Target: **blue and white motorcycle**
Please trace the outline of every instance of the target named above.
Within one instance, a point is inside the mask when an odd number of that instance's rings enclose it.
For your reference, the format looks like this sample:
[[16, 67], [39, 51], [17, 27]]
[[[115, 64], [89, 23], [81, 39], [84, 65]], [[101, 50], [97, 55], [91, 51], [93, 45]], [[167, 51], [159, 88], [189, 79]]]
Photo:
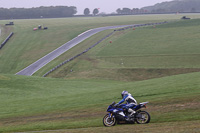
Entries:
[[[129, 115], [131, 114], [124, 108], [127, 105], [125, 104], [121, 104], [117, 106], [115, 106], [115, 102], [114, 102], [108, 107], [107, 112], [110, 112], [104, 116], [103, 121], [104, 126], [111, 127], [109, 126], [113, 126], [117, 123], [129, 123], [134, 124], [136, 122], [139, 124], [145, 124], [150, 122], [150, 116], [148, 112], [146, 111], [139, 110], [142, 108], [146, 108], [146, 104], [149, 102], [144, 102], [139, 104], [132, 108], [132, 109], [137, 112], [134, 115], [130, 116]], [[129, 117], [128, 121], [126, 118], [126, 117], [129, 116]], [[125, 117], [124, 115], [125, 113]]]

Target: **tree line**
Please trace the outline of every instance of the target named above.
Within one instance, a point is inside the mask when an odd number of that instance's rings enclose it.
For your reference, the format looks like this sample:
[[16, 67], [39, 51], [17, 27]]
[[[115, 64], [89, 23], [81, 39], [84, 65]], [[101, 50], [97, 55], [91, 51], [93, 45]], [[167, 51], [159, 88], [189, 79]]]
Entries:
[[149, 13], [162, 13], [179, 12], [191, 12], [195, 13], [196, 12], [200, 12], [200, 0], [173, 0], [175, 1], [164, 2], [156, 4], [153, 6], [151, 6], [143, 7], [144, 10], [148, 10]]
[[[127, 14], [134, 14], [143, 13], [147, 13], [147, 10], [136, 8], [131, 9], [129, 8], [123, 8], [121, 9], [119, 8], [116, 10], [117, 14], [122, 14], [120, 15]], [[84, 12], [84, 16], [85, 14], [87, 16], [93, 14], [91, 15], [95, 15], [99, 14], [99, 9], [97, 8], [94, 9], [92, 13], [91, 13], [89, 8], [85, 8]]]
[[143, 13], [147, 13], [147, 10], [136, 8], [131, 9], [129, 8], [123, 8], [121, 9], [119, 8], [116, 10], [117, 14], [134, 14]]
[[50, 7], [46, 7], [28, 8], [9, 8], [11, 9], [4, 8], [0, 8], [0, 19], [21, 19], [38, 18], [51, 18], [66, 17], [70, 17], [74, 16], [77, 12], [77, 8], [73, 6], [67, 7], [69, 6], [52, 6]]
[[[22, 19], [39, 18], [51, 18], [68, 17], [73, 17], [77, 12], [77, 8], [73, 6], [67, 7], [69, 6], [56, 6], [46, 7], [40, 6], [42, 7], [30, 8], [9, 8], [11, 9], [4, 8], [0, 8], [0, 19]], [[90, 9], [86, 7], [83, 13], [87, 16], [91, 15]], [[97, 8], [95, 8], [92, 13], [93, 15], [97, 15], [99, 13], [99, 9]]]

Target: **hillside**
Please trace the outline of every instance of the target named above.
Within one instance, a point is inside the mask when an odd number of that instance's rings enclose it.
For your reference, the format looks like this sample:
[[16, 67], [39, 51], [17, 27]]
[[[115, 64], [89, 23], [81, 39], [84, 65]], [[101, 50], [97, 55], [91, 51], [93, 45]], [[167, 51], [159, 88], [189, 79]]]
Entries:
[[[200, 27], [200, 14], [186, 14], [192, 20], [179, 20], [184, 14], [166, 15], [146, 15], [107, 17], [46, 19], [14, 20], [15, 24], [13, 27], [4, 27], [2, 37], [6, 37], [6, 32], [14, 31], [15, 34], [0, 52], [0, 133], [13, 132], [23, 132], [47, 130], [42, 132], [76, 133], [81, 132], [85, 133], [120, 132], [128, 131], [157, 133], [161, 131], [164, 132], [200, 132], [200, 118], [199, 114], [200, 108], [200, 84], [199, 80], [200, 70], [200, 55], [199, 51], [200, 33], [199, 29]], [[170, 22], [164, 25], [133, 28], [116, 32], [111, 36], [92, 49], [87, 53], [64, 65], [49, 75], [49, 77], [43, 78], [41, 76], [53, 67], [88, 48], [113, 30], [104, 31], [89, 38], [51, 62], [32, 76], [26, 76], [14, 75], [15, 73], [43, 56], [86, 30], [97, 27], [104, 26], [125, 24], [158, 22], [166, 21]], [[133, 94], [138, 103], [148, 101], [147, 110], [151, 116], [151, 123], [142, 125], [135, 124], [119, 125], [109, 128], [105, 128], [102, 123], [102, 119], [106, 112], [107, 106], [114, 101], [118, 102], [122, 99], [120, 94], [124, 89]], [[43, 24], [49, 27], [49, 30], [34, 31], [31, 29], [39, 24]], [[8, 21], [0, 21], [2, 26]]]
[[[140, 16], [136, 17], [121, 16], [117, 17], [97, 17], [71, 18], [49, 19], [30, 19], [22, 20], [24, 19], [16, 20], [11, 20], [16, 24], [11, 27], [5, 27], [4, 25], [10, 21], [6, 20], [0, 20], [0, 24], [2, 25], [2, 32], [7, 32], [6, 28], [11, 28], [7, 34], [2, 33], [0, 41], [3, 41], [10, 32], [14, 32], [14, 35], [9, 41], [4, 48], [0, 50], [0, 73], [10, 74], [14, 74], [18, 72], [29, 65], [57, 48], [67, 42], [74, 38], [83, 32], [93, 28], [108, 26], [117, 25], [135, 24], [150, 22], [148, 21], [155, 22], [162, 21], [166, 19], [165, 17], [158, 18], [156, 17], [144, 17]], [[48, 27], [48, 30], [43, 30], [33, 31], [33, 27], [38, 27], [40, 25]], [[84, 49], [88, 48], [86, 45]], [[173, 17], [168, 19], [174, 19]], [[87, 45], [92, 45], [91, 43]]]
[[173, 0], [175, 1], [165, 2], [159, 3], [152, 6], [145, 7], [141, 8], [148, 11], [148, 12], [157, 13], [174, 12], [200, 12], [200, 1], [198, 0]]
[[[200, 67], [199, 58], [200, 58], [199, 51], [200, 47], [198, 42], [200, 41], [199, 36], [200, 35], [199, 28], [200, 19], [195, 19], [188, 21], [179, 21], [153, 27], [146, 27], [136, 28], [135, 30], [131, 29], [126, 30], [117, 32], [97, 46], [92, 49], [87, 53], [76, 59], [68, 63], [49, 75], [51, 77], [75, 78], [98, 79], [107, 79], [127, 81], [134, 81], [173, 75], [192, 72], [200, 71]], [[93, 41], [92, 38], [83, 42], [81, 45], [87, 44]], [[67, 53], [61, 56], [56, 60], [60, 60], [68, 56]], [[97, 35], [93, 38], [96, 40]], [[112, 43], [108, 42], [112, 41]]]

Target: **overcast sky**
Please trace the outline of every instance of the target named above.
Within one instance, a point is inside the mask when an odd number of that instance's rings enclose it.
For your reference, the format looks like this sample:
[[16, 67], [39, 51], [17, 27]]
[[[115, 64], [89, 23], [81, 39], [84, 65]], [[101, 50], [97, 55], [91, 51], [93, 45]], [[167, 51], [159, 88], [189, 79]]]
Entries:
[[133, 8], [140, 8], [146, 6], [152, 5], [166, 1], [173, 1], [171, 0], [0, 0], [0, 7], [6, 8], [17, 7], [23, 7], [27, 8], [43, 6], [60, 6], [58, 5], [67, 6], [76, 6], [77, 8], [78, 13], [76, 14], [83, 14], [83, 12], [85, 8], [89, 8], [91, 12], [92, 12], [94, 8], [100, 8], [100, 12], [104, 12], [109, 13], [116, 12], [116, 9], [119, 8], [127, 7], [132, 9]]

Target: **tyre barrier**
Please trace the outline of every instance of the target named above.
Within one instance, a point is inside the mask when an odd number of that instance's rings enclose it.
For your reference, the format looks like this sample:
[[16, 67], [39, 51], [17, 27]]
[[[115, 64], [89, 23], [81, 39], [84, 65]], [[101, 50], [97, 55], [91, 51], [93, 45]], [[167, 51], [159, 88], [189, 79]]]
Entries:
[[154, 23], [140, 24], [139, 24], [131, 26], [129, 26], [122, 28], [114, 30], [114, 31], [107, 35], [103, 38], [94, 44], [93, 45], [82, 52], [71, 58], [67, 60], [66, 60], [55, 67], [53, 68], [49, 71], [42, 76], [45, 77], [60, 67], [69, 62], [73, 60], [78, 57], [87, 52], [94, 47], [100, 43], [104, 40], [109, 37], [116, 32], [119, 31], [125, 30], [136, 27], [142, 27], [146, 26], [159, 25], [164, 24], [169, 22], [165, 21], [165, 22]]
[[1, 43], [0, 48], [1, 50], [3, 47], [7, 42], [13, 35], [15, 33], [11, 32], [7, 38]]

